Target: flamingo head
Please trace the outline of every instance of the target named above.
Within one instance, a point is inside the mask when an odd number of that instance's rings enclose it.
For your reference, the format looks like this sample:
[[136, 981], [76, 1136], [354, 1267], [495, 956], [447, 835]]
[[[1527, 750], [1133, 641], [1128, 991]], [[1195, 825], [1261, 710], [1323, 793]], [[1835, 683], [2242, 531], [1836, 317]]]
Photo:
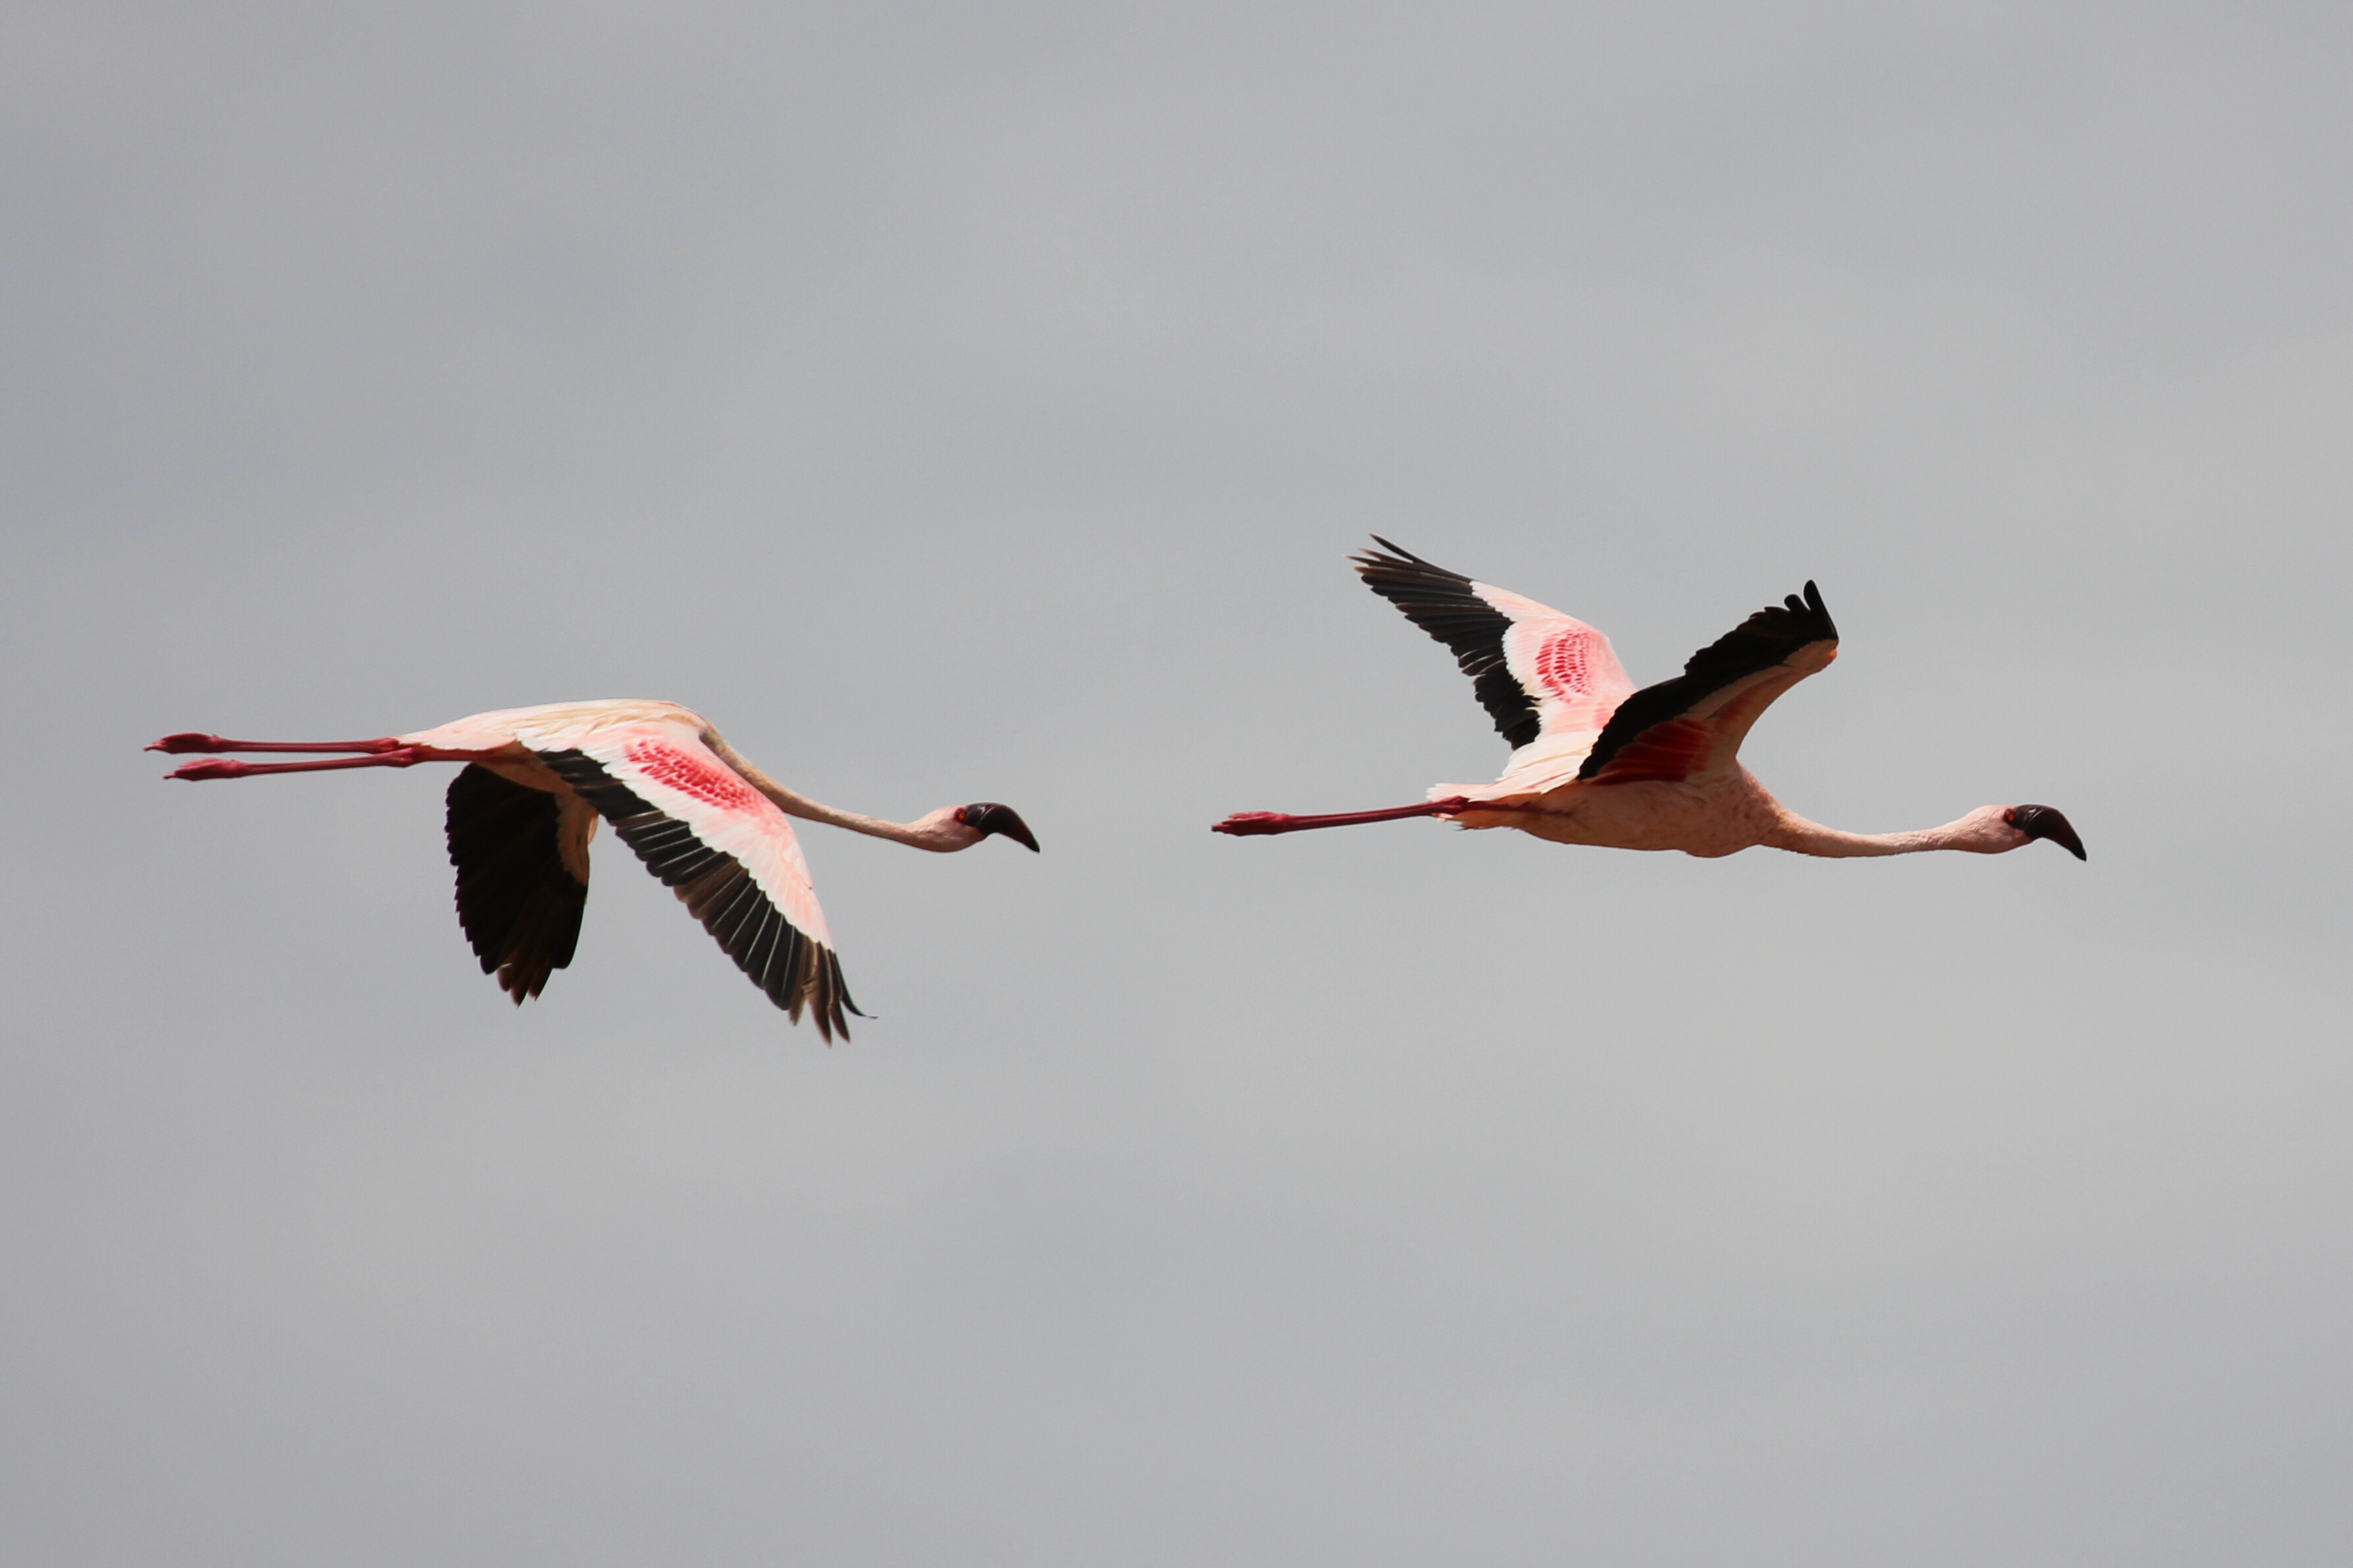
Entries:
[[2019, 847], [2038, 839], [2050, 839], [2083, 861], [2088, 858], [2080, 837], [2065, 816], [2054, 807], [2040, 805], [2021, 805], [2000, 809], [2000, 825], [2010, 832], [2013, 841], [2003, 847]]
[[2000, 854], [2021, 848], [2038, 839], [2049, 838], [2083, 860], [2087, 858], [2079, 836], [2063, 814], [2049, 806], [2035, 805], [1992, 805], [1976, 808], [1962, 818], [1931, 833], [1936, 841], [1931, 847], [1983, 854]]
[[952, 809], [950, 820], [955, 827], [961, 830], [960, 836], [969, 836], [956, 847], [967, 847], [993, 835], [1001, 835], [1037, 852], [1039, 847], [1034, 836], [1018, 814], [1004, 805], [994, 803], [976, 803]]

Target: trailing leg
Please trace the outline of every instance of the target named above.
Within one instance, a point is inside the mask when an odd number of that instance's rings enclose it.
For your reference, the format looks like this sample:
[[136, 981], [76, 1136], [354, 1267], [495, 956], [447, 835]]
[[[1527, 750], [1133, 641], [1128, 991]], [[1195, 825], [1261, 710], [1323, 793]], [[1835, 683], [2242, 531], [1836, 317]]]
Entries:
[[1451, 816], [1471, 806], [1468, 797], [1455, 796], [1408, 806], [1361, 812], [1303, 816], [1265, 812], [1238, 813], [1213, 826], [1211, 831], [1235, 836], [1260, 836], [1423, 816]]
[[216, 757], [185, 763], [165, 776], [169, 779], [194, 781], [248, 777], [264, 774], [375, 767], [405, 768], [424, 761], [454, 760], [433, 754], [427, 747], [403, 747], [369, 755], [307, 762], [277, 763], [254, 763]]
[[201, 732], [182, 732], [167, 735], [145, 749], [173, 754], [238, 752], [390, 752], [403, 744], [396, 737], [332, 742], [272, 742], [236, 741]]

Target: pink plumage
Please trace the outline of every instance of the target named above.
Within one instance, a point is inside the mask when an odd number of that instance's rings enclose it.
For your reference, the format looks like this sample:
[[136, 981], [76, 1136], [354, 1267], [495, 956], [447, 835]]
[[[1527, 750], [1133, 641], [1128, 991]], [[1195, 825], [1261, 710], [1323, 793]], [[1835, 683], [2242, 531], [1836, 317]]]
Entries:
[[1844, 833], [1805, 820], [1781, 805], [1736, 759], [1749, 727], [1778, 697], [1837, 658], [1838, 634], [1815, 584], [1756, 614], [1688, 661], [1683, 676], [1635, 690], [1603, 634], [1578, 620], [1522, 596], [1444, 569], [1376, 537], [1380, 549], [1355, 558], [1365, 583], [1456, 654], [1479, 699], [1514, 750], [1503, 773], [1490, 784], [1437, 784], [1426, 805], [1314, 816], [1242, 812], [1213, 826], [1219, 833], [1252, 837], [1429, 815], [1471, 828], [1512, 827], [1554, 842], [1723, 857], [1758, 845], [1823, 857], [1878, 856], [1931, 850], [2000, 853], [2048, 837], [2084, 859], [2081, 840], [2061, 813], [2045, 805], [1986, 805], [1939, 827], [1880, 836]]
[[496, 710], [410, 734], [345, 742], [252, 742], [198, 733], [169, 735], [148, 749], [169, 752], [289, 752], [357, 753], [334, 760], [262, 764], [215, 759], [184, 764], [168, 776], [189, 781], [449, 761], [467, 764], [449, 788], [447, 828], [460, 921], [482, 965], [520, 1005], [574, 956], [588, 881], [587, 845], [603, 820], [681, 900], [750, 978], [796, 1022], [807, 1007], [824, 1038], [849, 1035], [846, 1015], [856, 1013], [791, 818], [797, 816], [938, 852], [955, 852], [1000, 833], [1035, 850], [1038, 843], [1015, 812], [993, 802], [942, 808], [907, 824], [829, 808], [786, 788], [737, 754], [702, 716], [671, 703], [617, 700]]

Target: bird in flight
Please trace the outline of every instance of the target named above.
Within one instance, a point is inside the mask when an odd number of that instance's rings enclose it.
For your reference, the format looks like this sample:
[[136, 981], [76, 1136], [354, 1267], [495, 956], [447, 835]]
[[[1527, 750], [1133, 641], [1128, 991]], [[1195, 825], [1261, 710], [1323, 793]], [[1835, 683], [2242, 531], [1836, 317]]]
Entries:
[[816, 821], [936, 852], [963, 850], [999, 834], [1037, 851], [1036, 837], [1012, 809], [991, 802], [941, 808], [903, 825], [826, 806], [782, 786], [739, 755], [701, 715], [667, 702], [614, 700], [491, 711], [411, 734], [343, 742], [254, 742], [189, 731], [167, 736], [147, 749], [170, 753], [270, 752], [357, 753], [331, 760], [259, 763], [215, 757], [182, 764], [167, 777], [195, 781], [438, 762], [465, 763], [447, 794], [447, 833], [460, 924], [482, 966], [519, 1005], [540, 993], [553, 970], [568, 966], [575, 950], [590, 875], [587, 849], [600, 817], [679, 898], [768, 999], [797, 1023], [806, 1006], [823, 1038], [849, 1037], [845, 1014], [856, 1012], [789, 817]]
[[1544, 605], [1434, 565], [1375, 535], [1379, 549], [1352, 558], [1365, 583], [1453, 653], [1513, 752], [1504, 773], [1490, 785], [1435, 785], [1426, 804], [1316, 816], [1248, 811], [1214, 824], [1214, 831], [1237, 836], [1266, 835], [1429, 816], [1472, 828], [1513, 827], [1553, 842], [1724, 857], [1757, 845], [1832, 858], [1949, 849], [1996, 855], [2046, 838], [2087, 859], [2080, 837], [2059, 810], [2042, 805], [1984, 805], [1944, 826], [1893, 834], [1858, 835], [1819, 826], [1788, 810], [1736, 759], [1749, 727], [1778, 696], [1836, 658], [1838, 634], [1815, 584], [1754, 616], [1688, 660], [1683, 676], [1636, 690], [1602, 632]]

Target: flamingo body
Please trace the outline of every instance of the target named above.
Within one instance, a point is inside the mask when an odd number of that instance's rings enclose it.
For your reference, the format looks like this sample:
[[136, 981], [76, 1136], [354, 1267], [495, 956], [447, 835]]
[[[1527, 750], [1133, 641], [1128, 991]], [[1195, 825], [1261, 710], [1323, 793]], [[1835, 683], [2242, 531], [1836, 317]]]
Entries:
[[185, 764], [169, 776], [195, 780], [447, 761], [467, 764], [449, 787], [447, 830], [461, 924], [483, 967], [518, 1004], [540, 993], [553, 969], [567, 966], [575, 949], [589, 876], [588, 846], [601, 819], [673, 890], [748, 976], [796, 1022], [807, 1007], [823, 1037], [848, 1036], [847, 1014], [856, 1013], [790, 817], [801, 816], [941, 853], [961, 850], [999, 832], [1036, 850], [1036, 839], [1010, 809], [992, 803], [942, 808], [911, 823], [893, 823], [822, 805], [780, 785], [735, 752], [701, 714], [670, 702], [617, 699], [494, 710], [410, 734], [352, 742], [247, 742], [193, 733], [168, 736], [149, 749], [168, 752], [355, 752], [344, 760], [271, 764], [213, 760]]
[[1784, 807], [1738, 761], [1737, 751], [1753, 723], [1778, 697], [1837, 658], [1838, 634], [1815, 584], [1757, 613], [1691, 658], [1680, 677], [1636, 690], [1603, 634], [1580, 621], [1515, 594], [1451, 573], [1376, 537], [1380, 549], [1355, 558], [1365, 583], [1453, 652], [1514, 753], [1493, 784], [1434, 785], [1424, 806], [1317, 816], [1244, 812], [1214, 826], [1223, 834], [1255, 836], [1419, 816], [1440, 816], [1473, 830], [1510, 826], [1546, 841], [1718, 858], [1759, 845], [1822, 857], [1873, 856], [1941, 849], [1999, 854], [2047, 837], [2084, 859], [2082, 842], [2062, 814], [2045, 805], [1987, 805], [1938, 827], [1886, 835], [1853, 835], [1812, 823]]

